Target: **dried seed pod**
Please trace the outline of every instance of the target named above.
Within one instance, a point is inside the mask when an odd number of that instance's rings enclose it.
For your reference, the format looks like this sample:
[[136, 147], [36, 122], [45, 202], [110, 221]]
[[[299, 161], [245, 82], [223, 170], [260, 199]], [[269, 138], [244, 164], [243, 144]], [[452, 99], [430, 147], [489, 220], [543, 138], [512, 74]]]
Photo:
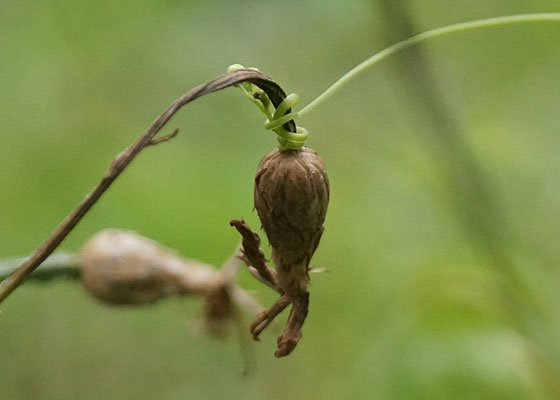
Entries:
[[109, 229], [94, 235], [84, 246], [80, 254], [83, 284], [87, 291], [100, 300], [113, 304], [140, 304], [151, 303], [169, 296], [184, 294], [209, 295], [216, 287], [215, 283], [219, 280], [218, 272], [210, 266], [197, 261], [181, 258], [172, 251], [163, 247], [151, 240], [128, 231]]
[[[309, 264], [321, 238], [330, 195], [329, 182], [323, 162], [316, 152], [306, 147], [300, 149], [283, 151], [276, 149], [265, 155], [259, 164], [255, 179], [254, 199], [257, 212], [272, 247], [272, 259], [276, 268], [275, 283], [278, 290], [283, 296], [272, 309], [275, 314], [290, 302], [294, 305], [286, 327], [278, 341], [277, 357], [285, 356], [293, 350], [301, 337], [301, 328], [307, 314], [309, 296], [307, 292]], [[264, 313], [257, 317], [252, 327], [255, 337], [274, 315]]]
[[229, 321], [236, 317], [235, 305], [253, 312], [262, 312], [262, 306], [250, 295], [233, 282], [241, 263], [238, 250], [224, 264], [219, 271], [209, 265], [199, 261], [180, 257], [174, 252], [149, 239], [125, 230], [109, 229], [94, 235], [84, 246], [79, 256], [82, 266], [82, 279], [85, 289], [96, 298], [110, 305], [139, 305], [152, 303], [167, 297], [177, 295], [194, 295], [202, 298], [204, 302], [204, 325], [208, 333], [218, 337], [223, 337], [227, 331]]
[[259, 164], [255, 179], [254, 199], [257, 212], [272, 248], [272, 256], [277, 272], [277, 284], [283, 293], [296, 295], [306, 288], [308, 281], [308, 268], [310, 260], [318, 245], [323, 232], [323, 226], [329, 200], [329, 182], [323, 162], [316, 152], [306, 147], [296, 150], [281, 151], [277, 148], [265, 155]]

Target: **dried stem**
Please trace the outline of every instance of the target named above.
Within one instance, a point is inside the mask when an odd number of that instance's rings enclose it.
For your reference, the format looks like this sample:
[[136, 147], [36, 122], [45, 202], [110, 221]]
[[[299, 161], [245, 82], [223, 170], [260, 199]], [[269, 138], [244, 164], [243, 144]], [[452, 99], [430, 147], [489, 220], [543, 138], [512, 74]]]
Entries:
[[302, 328], [308, 312], [309, 294], [306, 289], [290, 293], [286, 293], [279, 287], [276, 276], [276, 271], [270, 268], [260, 247], [260, 238], [258, 234], [252, 231], [243, 219], [230, 221], [230, 225], [234, 226], [242, 236], [242, 246], [243, 254], [241, 258], [247, 265], [252, 275], [260, 281], [266, 284], [282, 296], [269, 308], [256, 315], [249, 328], [254, 340], [259, 340], [259, 336], [288, 305], [293, 305], [286, 325], [282, 333], [278, 338], [278, 346], [275, 357], [283, 357], [289, 355], [294, 349], [302, 336]]
[[[134, 143], [116, 156], [99, 184], [78, 205], [34, 252], [16, 270], [0, 283], [0, 303], [14, 291], [61, 243], [90, 209], [100, 198], [114, 181], [144, 148], [170, 139], [176, 134], [176, 130], [169, 135], [159, 139], [153, 139], [156, 135], [179, 109], [190, 102], [204, 95], [212, 93], [243, 82], [251, 82], [265, 91], [274, 105], [278, 106], [286, 96], [285, 92], [281, 89], [279, 85], [259, 72], [247, 69], [226, 73], [203, 85], [194, 88], [184, 94], [174, 102], [161, 114], [144, 134]], [[291, 120], [284, 124], [286, 128], [295, 132], [295, 122]]]
[[276, 301], [272, 307], [259, 313], [254, 319], [250, 326], [250, 330], [253, 336], [253, 339], [258, 340], [258, 337], [263, 330], [273, 321], [275, 317], [279, 314], [291, 303], [291, 299], [287, 295], [283, 295], [280, 299]]
[[291, 299], [293, 306], [286, 326], [283, 332], [278, 338], [278, 348], [274, 355], [277, 357], [283, 357], [289, 355], [294, 349], [302, 337], [302, 328], [308, 312], [309, 298], [309, 293], [306, 292], [299, 296]]

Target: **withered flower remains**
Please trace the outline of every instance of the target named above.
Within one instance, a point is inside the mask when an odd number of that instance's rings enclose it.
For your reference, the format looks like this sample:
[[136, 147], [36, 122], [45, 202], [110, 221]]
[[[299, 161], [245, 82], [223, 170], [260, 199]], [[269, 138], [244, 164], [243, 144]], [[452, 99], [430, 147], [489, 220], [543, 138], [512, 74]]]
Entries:
[[280, 151], [278, 148], [268, 153], [260, 162], [255, 179], [254, 200], [256, 209], [272, 248], [272, 259], [276, 268], [276, 286], [294, 304], [286, 328], [278, 340], [278, 349], [275, 354], [279, 357], [289, 354], [295, 347], [301, 336], [301, 328], [307, 315], [309, 298], [307, 287], [309, 280], [309, 263], [321, 239], [330, 193], [329, 182], [323, 162], [316, 152], [306, 147], [296, 150]]
[[171, 250], [147, 238], [126, 230], [108, 229], [98, 233], [88, 240], [80, 252], [80, 258], [82, 281], [85, 288], [91, 295], [109, 305], [142, 305], [154, 303], [168, 297], [177, 296], [194, 295], [204, 300], [204, 322], [208, 333], [221, 337], [227, 330], [227, 322], [233, 319], [236, 315], [234, 311], [236, 305], [257, 313], [263, 309], [251, 296], [232, 282], [241, 263], [238, 257], [238, 251], [218, 270], [200, 261], [181, 257]]
[[[304, 146], [309, 131], [295, 123], [298, 113], [291, 111], [300, 98], [294, 93], [287, 95], [280, 89], [274, 99], [258, 85], [245, 83], [238, 86], [267, 117], [264, 127], [276, 133], [279, 147], [265, 155], [259, 164], [255, 179], [254, 197], [255, 207], [272, 248], [272, 259], [276, 268], [270, 268], [260, 248], [260, 239], [243, 220], [232, 220], [231, 224], [243, 235], [243, 258], [252, 274], [258, 279], [277, 291], [282, 296], [271, 308], [258, 314], [251, 325], [251, 331], [255, 339], [288, 304], [293, 304], [286, 327], [278, 339], [277, 358], [291, 353], [301, 338], [301, 329], [308, 312], [309, 297], [308, 290], [310, 261], [321, 239], [330, 193], [329, 182], [323, 162], [316, 152]], [[231, 65], [228, 71], [244, 69], [242, 65]]]
[[307, 289], [309, 281], [309, 263], [321, 239], [329, 198], [329, 182], [323, 162], [316, 152], [306, 147], [300, 149], [283, 151], [276, 149], [265, 155], [259, 164], [255, 179], [254, 198], [256, 209], [272, 248], [272, 259], [276, 268], [272, 271], [267, 264], [261, 251], [255, 252], [259, 244], [258, 236], [250, 230], [242, 220], [231, 221], [244, 237], [243, 243], [246, 259], [252, 273], [279, 292], [281, 298], [269, 309], [264, 311], [256, 317], [251, 326], [251, 330], [255, 339], [290, 302], [293, 306], [286, 327], [278, 339], [278, 348], [275, 355], [281, 357], [290, 354], [301, 338], [301, 329], [308, 311], [309, 295]]

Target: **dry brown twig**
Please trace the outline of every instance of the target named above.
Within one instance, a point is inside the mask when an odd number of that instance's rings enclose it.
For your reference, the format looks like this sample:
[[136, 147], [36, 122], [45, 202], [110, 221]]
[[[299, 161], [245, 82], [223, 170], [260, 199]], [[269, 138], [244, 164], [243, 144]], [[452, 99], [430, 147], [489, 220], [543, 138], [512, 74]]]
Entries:
[[[241, 220], [230, 221], [243, 237], [243, 253], [238, 257], [245, 262], [253, 276], [278, 292], [282, 296], [272, 307], [258, 314], [250, 326], [254, 339], [289, 305], [293, 304], [286, 327], [278, 339], [277, 357], [283, 357], [291, 353], [301, 338], [301, 329], [308, 312], [309, 295], [307, 289], [309, 278], [309, 263], [322, 235], [329, 194], [328, 178], [320, 157], [313, 150], [303, 147], [271, 150], [261, 161], [255, 180], [255, 206], [272, 247], [272, 256], [276, 269], [270, 268], [260, 248], [260, 238]], [[273, 128], [279, 137], [283, 135], [280, 128], [293, 133], [300, 132], [292, 118], [290, 106], [293, 102], [283, 103], [286, 95], [279, 85], [255, 69], [239, 69], [224, 74], [205, 84], [188, 91], [168, 107], [139, 139], [115, 157], [101, 181], [35, 251], [16, 270], [0, 283], [0, 303], [8, 296], [51, 254], [130, 163], [143, 149], [170, 140], [178, 134], [178, 127], [168, 135], [158, 138], [154, 137], [181, 107], [204, 95], [249, 81], [267, 94], [270, 103], [263, 102], [264, 110], [270, 104], [284, 111], [283, 125]], [[130, 275], [133, 279], [122, 281], [100, 280], [101, 286], [95, 287], [95, 272], [89, 275], [84, 267], [84, 284], [98, 291], [95, 295], [109, 302], [149, 303], [167, 295], [168, 290], [172, 293], [186, 289], [175, 285], [176, 276], [168, 277], [159, 273], [150, 275], [148, 267], [148, 277], [138, 277], [137, 271]], [[232, 287], [223, 274], [220, 279], [214, 280], [210, 292], [207, 280], [204, 288], [188, 287], [188, 291], [195, 293], [199, 289], [205, 292], [200, 294], [212, 300], [208, 302], [207, 313], [218, 318], [232, 316], [231, 301], [233, 296], [237, 296], [237, 301], [247, 300], [245, 293]], [[126, 286], [114, 290], [103, 286], [108, 283]], [[101, 258], [92, 264], [91, 272], [105, 261]], [[150, 286], [150, 290], [144, 290], [143, 284]], [[111, 269], [105, 269], [105, 273], [112, 274]], [[277, 121], [281, 120], [278, 115], [273, 115]], [[118, 298], [111, 297], [117, 292]]]
[[[16, 270], [0, 283], [0, 303], [6, 299], [61, 243], [90, 209], [100, 198], [115, 180], [144, 148], [172, 139], [177, 133], [179, 129], [175, 129], [170, 135], [155, 139], [156, 135], [179, 109], [190, 102], [204, 95], [212, 93], [243, 82], [250, 82], [256, 85], [266, 92], [272, 102], [276, 106], [287, 96], [278, 84], [258, 71], [250, 69], [243, 69], [224, 74], [205, 84], [194, 88], [185, 93], [168, 107], [155, 121], [146, 132], [131, 145], [113, 159], [109, 169], [104, 175], [100, 182], [77, 206], [33, 253]], [[295, 124], [292, 120], [285, 124], [290, 130], [295, 131]]]

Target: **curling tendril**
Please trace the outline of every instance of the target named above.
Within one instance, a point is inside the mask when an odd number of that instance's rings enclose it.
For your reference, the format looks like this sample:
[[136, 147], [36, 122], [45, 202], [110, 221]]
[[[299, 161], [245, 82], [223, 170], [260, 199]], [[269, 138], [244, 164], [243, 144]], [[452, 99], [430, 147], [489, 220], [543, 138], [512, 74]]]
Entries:
[[[250, 82], [245, 82], [238, 86], [249, 98], [267, 117], [264, 125], [265, 129], [273, 131], [277, 136], [280, 150], [293, 150], [301, 148], [304, 145], [309, 133], [305, 128], [296, 125], [296, 132], [289, 132], [283, 125], [292, 120], [296, 121], [299, 113], [292, 111], [292, 107], [299, 101], [299, 96], [294, 93], [288, 95], [276, 108], [273, 113], [271, 111], [272, 103], [265, 92]], [[228, 72], [246, 68], [237, 63], [228, 67]], [[256, 70], [256, 68], [247, 68]]]

